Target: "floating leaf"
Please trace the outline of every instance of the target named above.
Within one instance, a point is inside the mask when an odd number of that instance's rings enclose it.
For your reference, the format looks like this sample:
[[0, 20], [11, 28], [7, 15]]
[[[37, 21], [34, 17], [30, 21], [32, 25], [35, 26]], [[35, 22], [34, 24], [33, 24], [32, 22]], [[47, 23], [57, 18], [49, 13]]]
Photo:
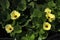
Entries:
[[39, 32], [39, 34], [44, 34], [45, 32], [42, 28]]
[[33, 33], [29, 38], [29, 40], [34, 40], [35, 39], [35, 35]]
[[58, 12], [58, 17], [60, 20], [60, 12]]
[[38, 37], [38, 40], [42, 40], [42, 38], [40, 37]]
[[55, 7], [56, 5], [53, 1], [49, 1], [51, 2], [48, 2], [48, 6], [51, 7]]
[[28, 4], [34, 8], [34, 2], [30, 2], [32, 3]]
[[7, 0], [0, 0], [0, 5], [1, 5], [3, 9], [8, 9], [10, 5], [9, 1]]
[[42, 16], [42, 12], [40, 10], [36, 9], [35, 8], [31, 17], [32, 19], [32, 17], [36, 17], [40, 18]]
[[17, 8], [17, 10], [24, 11], [26, 8], [26, 0], [21, 0], [18, 5]]

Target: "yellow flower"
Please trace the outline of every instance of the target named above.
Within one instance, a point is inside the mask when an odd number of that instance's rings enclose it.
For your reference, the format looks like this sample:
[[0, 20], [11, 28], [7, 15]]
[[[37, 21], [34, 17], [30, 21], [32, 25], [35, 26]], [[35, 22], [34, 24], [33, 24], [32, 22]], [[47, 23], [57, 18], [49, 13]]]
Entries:
[[46, 8], [44, 12], [49, 13], [51, 13], [51, 9], [47, 8]]
[[46, 18], [50, 21], [48, 22], [53, 22], [51, 21], [55, 20], [55, 15], [50, 13], [51, 14], [46, 14]]
[[13, 10], [10, 15], [11, 15], [11, 19], [14, 20], [20, 17], [20, 13], [18, 11], [14, 10]]
[[5, 27], [5, 29], [7, 33], [11, 33], [14, 29], [11, 24], [7, 24]]
[[43, 25], [43, 29], [46, 30], [50, 30], [51, 28], [51, 24], [47, 22], [46, 21]]
[[50, 23], [51, 22], [54, 21], [52, 19], [48, 19]]

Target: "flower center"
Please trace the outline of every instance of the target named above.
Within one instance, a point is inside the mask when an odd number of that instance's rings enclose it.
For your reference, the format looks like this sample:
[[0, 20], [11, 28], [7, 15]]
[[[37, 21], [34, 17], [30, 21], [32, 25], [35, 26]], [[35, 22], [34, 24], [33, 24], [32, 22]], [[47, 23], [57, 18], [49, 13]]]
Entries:
[[48, 20], [50, 18], [48, 15]]
[[13, 16], [16, 18], [17, 16], [18, 15]]
[[9, 30], [12, 30], [10, 27]]
[[48, 25], [44, 26], [47, 28], [48, 28]]

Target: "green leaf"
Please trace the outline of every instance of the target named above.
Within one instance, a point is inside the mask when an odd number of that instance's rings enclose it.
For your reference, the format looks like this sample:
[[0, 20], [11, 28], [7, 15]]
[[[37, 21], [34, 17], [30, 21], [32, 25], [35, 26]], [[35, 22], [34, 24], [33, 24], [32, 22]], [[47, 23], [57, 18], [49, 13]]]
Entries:
[[11, 34], [10, 32], [10, 36], [14, 37], [16, 33], [21, 33], [23, 31], [21, 30], [14, 30]]
[[26, 0], [21, 0], [18, 5], [17, 8], [17, 10], [24, 11], [26, 8]]
[[9, 34], [11, 35], [9, 36], [14, 37], [15, 36], [15, 32], [13, 32]]
[[27, 22], [23, 25], [26, 26], [27, 26], [31, 20], [30, 18], [28, 21], [27, 19]]
[[60, 10], [60, 0], [56, 0], [57, 9]]
[[58, 19], [60, 19], [60, 12], [58, 12]]
[[34, 8], [34, 2], [30, 2], [32, 3], [28, 4]]
[[48, 35], [47, 31], [46, 33], [42, 34], [41, 34], [38, 36], [42, 39], [46, 39]]
[[7, 13], [7, 17], [6, 21], [10, 20], [10, 15], [11, 14]]
[[26, 39], [30, 40], [34, 40], [35, 39], [35, 35], [33, 34], [29, 35], [28, 33], [26, 36]]
[[60, 29], [57, 30], [60, 32]]
[[42, 12], [40, 10], [36, 9], [34, 9], [33, 14], [32, 13], [31, 18], [36, 17], [40, 18], [42, 16]]
[[42, 27], [42, 20], [41, 19], [37, 17], [33, 17], [32, 22], [33, 26], [35, 26], [35, 29], [41, 29]]
[[42, 28], [39, 32], [39, 34], [44, 34], [45, 32]]
[[59, 5], [60, 7], [60, 0], [56, 0], [58, 6]]
[[15, 31], [15, 33], [21, 33], [22, 31], [23, 30], [19, 30]]
[[38, 37], [38, 40], [42, 40], [42, 38], [40, 37]]
[[0, 5], [1, 5], [3, 9], [8, 9], [10, 5], [9, 1], [7, 0], [0, 0]]
[[27, 0], [29, 2], [32, 0]]
[[56, 5], [53, 1], [49, 1], [51, 2], [48, 2], [48, 6], [51, 8], [51, 7], [55, 7]]
[[29, 37], [30, 39], [28, 40], [34, 40], [35, 39], [35, 35], [33, 34]]
[[13, 31], [16, 33], [21, 33], [22, 31], [21, 26], [17, 23], [14, 27], [15, 30]]
[[12, 25], [14, 26], [14, 30], [10, 35], [14, 37], [16, 33], [21, 33], [22, 31], [21, 27], [18, 23], [18, 21], [15, 26], [15, 20], [14, 20]]
[[22, 37], [21, 40], [28, 40], [28, 38], [26, 37]]
[[30, 34], [26, 34], [26, 36], [24, 36], [20, 39], [25, 40], [34, 40], [35, 39], [35, 35], [33, 34], [28, 35]]
[[12, 26], [14, 26], [16, 21], [14, 20], [13, 19]]

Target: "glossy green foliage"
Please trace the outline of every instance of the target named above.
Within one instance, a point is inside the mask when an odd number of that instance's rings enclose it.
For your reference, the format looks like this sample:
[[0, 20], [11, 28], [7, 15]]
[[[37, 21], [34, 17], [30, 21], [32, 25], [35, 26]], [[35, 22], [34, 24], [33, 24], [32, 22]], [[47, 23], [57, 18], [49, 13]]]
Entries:
[[[6, 24], [10, 24], [13, 25], [14, 28], [14, 31], [10, 33], [11, 37], [16, 37], [17, 40], [43, 40], [46, 39], [48, 35], [48, 32], [47, 31], [43, 29], [43, 23], [47, 21], [47, 18], [45, 17], [46, 15], [45, 15], [45, 12], [44, 12], [45, 8], [50, 8], [52, 12], [52, 14], [55, 14], [56, 18], [53, 22], [50, 23], [52, 25], [52, 29], [51, 30], [53, 29], [54, 31], [59, 31], [59, 29], [58, 30], [54, 30], [57, 29], [55, 28], [59, 21], [60, 21], [60, 0], [56, 0], [55, 2], [54, 0], [42, 0], [42, 1], [38, 1], [38, 0], [0, 0], [0, 23], [2, 25], [2, 28], [4, 28]], [[17, 10], [22, 15], [17, 19], [16, 20], [12, 20], [10, 14], [13, 10]], [[53, 27], [53, 26], [55, 26]], [[56, 21], [57, 20], [57, 21]], [[55, 29], [54, 28], [55, 28]]]

